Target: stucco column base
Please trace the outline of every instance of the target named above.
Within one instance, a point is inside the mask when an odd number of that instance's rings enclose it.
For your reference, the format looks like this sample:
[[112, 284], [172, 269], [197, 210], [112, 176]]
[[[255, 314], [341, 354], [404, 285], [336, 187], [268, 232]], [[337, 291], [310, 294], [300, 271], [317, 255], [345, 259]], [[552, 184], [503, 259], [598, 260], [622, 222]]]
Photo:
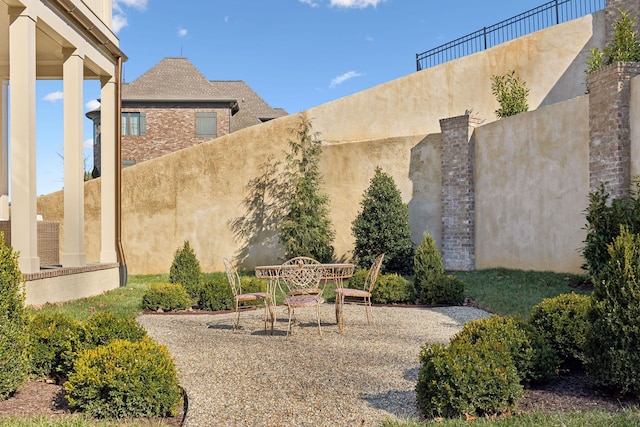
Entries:
[[62, 260], [62, 265], [65, 267], [81, 267], [86, 265], [86, 255], [83, 253], [78, 253], [72, 254], [64, 253]]

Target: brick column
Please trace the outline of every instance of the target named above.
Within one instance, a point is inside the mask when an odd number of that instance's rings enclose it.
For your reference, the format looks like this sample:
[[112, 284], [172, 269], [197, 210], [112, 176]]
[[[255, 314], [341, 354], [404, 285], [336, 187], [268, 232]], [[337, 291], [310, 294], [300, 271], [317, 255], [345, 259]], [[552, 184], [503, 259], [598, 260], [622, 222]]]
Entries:
[[612, 197], [617, 198], [627, 195], [629, 190], [631, 165], [629, 107], [630, 109], [630, 79], [640, 73], [640, 63], [615, 63], [588, 76], [589, 98], [590, 145], [589, 158], [590, 188], [593, 190], [599, 187], [600, 183], [605, 183], [605, 188]]
[[622, 10], [630, 12], [631, 16], [636, 16], [636, 31], [640, 31], [640, 0], [607, 0], [605, 8], [606, 34], [606, 42], [608, 43], [612, 41], [613, 33], [613, 23], [618, 19], [620, 15], [619, 11]]
[[475, 190], [473, 165], [474, 159], [474, 145], [473, 134], [474, 128], [483, 122], [478, 118], [465, 115], [440, 120], [442, 135], [442, 154], [441, 158], [442, 176], [442, 216], [443, 220], [442, 239], [442, 259], [446, 270], [470, 271], [475, 269]]

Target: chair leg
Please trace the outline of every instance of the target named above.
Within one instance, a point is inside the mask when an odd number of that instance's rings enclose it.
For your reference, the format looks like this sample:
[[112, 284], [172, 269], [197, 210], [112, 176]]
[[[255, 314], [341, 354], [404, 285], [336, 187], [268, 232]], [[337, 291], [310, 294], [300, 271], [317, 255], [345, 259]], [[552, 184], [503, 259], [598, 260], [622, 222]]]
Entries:
[[317, 304], [316, 307], [317, 317], [318, 325], [319, 335], [322, 337], [321, 323], [320, 318], [319, 308], [319, 304]]
[[291, 329], [291, 321], [293, 313], [293, 309], [290, 307], [288, 307], [289, 321], [288, 320], [287, 337], [290, 333]]
[[238, 328], [239, 324], [239, 303], [236, 299], [235, 306], [235, 311], [233, 327], [233, 328], [235, 332]]
[[365, 301], [364, 302], [367, 319], [368, 325], [372, 324], [371, 323], [371, 316], [370, 312], [371, 306], [371, 300], [369, 297], [365, 297]]

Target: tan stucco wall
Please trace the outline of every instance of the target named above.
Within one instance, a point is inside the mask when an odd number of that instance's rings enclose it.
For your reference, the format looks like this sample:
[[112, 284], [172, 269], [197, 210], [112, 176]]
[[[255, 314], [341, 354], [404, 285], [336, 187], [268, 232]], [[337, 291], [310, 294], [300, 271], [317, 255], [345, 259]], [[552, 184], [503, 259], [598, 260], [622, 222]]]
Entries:
[[439, 119], [463, 115], [467, 109], [488, 121], [496, 120], [494, 111], [499, 107], [491, 91], [491, 76], [504, 74], [513, 68], [531, 90], [528, 99], [530, 110], [583, 95], [585, 91], [585, 75], [586, 61], [592, 47], [602, 47], [604, 43], [604, 11], [530, 34], [478, 53], [406, 76], [338, 100], [309, 109], [309, 114], [313, 119], [315, 129], [322, 133], [324, 139], [330, 142], [357, 141], [409, 135], [440, 133]]
[[581, 258], [579, 250], [585, 237], [583, 210], [587, 207], [589, 187], [589, 103], [587, 95], [476, 128], [476, 158], [475, 171], [476, 193], [476, 268], [504, 267], [528, 270], [544, 270], [580, 273]]
[[[506, 151], [498, 169], [489, 156], [480, 161], [477, 225], [478, 268], [497, 265], [543, 270], [574, 271], [580, 264], [577, 251], [588, 177], [571, 184], [582, 172], [584, 153], [574, 146], [588, 135], [588, 117], [584, 97], [493, 124], [496, 105], [490, 90], [490, 77], [515, 68], [531, 89], [529, 100], [531, 109], [584, 95], [584, 67], [588, 48], [600, 44], [605, 22], [602, 12], [512, 41], [480, 53], [426, 70], [308, 110], [314, 129], [326, 145], [320, 162], [331, 204], [337, 258], [349, 259], [352, 247], [351, 223], [359, 210], [361, 197], [378, 165], [393, 177], [409, 207], [412, 239], [419, 244], [426, 229], [440, 242], [442, 233], [440, 181], [440, 120], [472, 110], [488, 123], [477, 130], [476, 140], [484, 157], [498, 153], [505, 136], [526, 146], [526, 152]], [[263, 174], [260, 168], [271, 156], [282, 159], [298, 116], [286, 116], [123, 170], [122, 213], [123, 244], [129, 274], [168, 273], [175, 250], [188, 238], [205, 271], [222, 271], [222, 256], [236, 256], [246, 245], [233, 231], [228, 223], [247, 213], [243, 203], [249, 181]], [[85, 245], [88, 262], [98, 261], [100, 248], [100, 179], [85, 184]], [[264, 239], [247, 249], [245, 268], [276, 261], [280, 253], [274, 239]], [[61, 192], [38, 199], [38, 211], [45, 219], [62, 221]], [[490, 210], [500, 207], [505, 214], [497, 215]], [[548, 191], [540, 186], [541, 182], [553, 187]], [[562, 138], [554, 135], [551, 129], [561, 132]], [[568, 183], [559, 187], [557, 179]], [[511, 176], [521, 178], [509, 183]]]

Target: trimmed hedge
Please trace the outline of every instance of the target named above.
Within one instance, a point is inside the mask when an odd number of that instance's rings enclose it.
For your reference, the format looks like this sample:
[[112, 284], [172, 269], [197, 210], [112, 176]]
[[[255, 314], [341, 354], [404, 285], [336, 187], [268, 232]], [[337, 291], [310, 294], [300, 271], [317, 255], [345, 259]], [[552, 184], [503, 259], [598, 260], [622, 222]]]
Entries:
[[143, 296], [142, 301], [142, 308], [154, 311], [162, 310], [166, 312], [168, 311], [183, 310], [191, 307], [191, 299], [183, 285], [176, 283], [152, 283]]
[[181, 394], [176, 369], [167, 348], [154, 342], [148, 337], [136, 343], [125, 340], [116, 340], [107, 345], [87, 350], [79, 354], [68, 380], [63, 386], [71, 409], [81, 411], [93, 417], [100, 418], [163, 417], [174, 415], [181, 399]]
[[507, 412], [517, 407], [523, 395], [523, 390], [517, 370], [511, 358], [510, 352], [497, 342], [487, 340], [472, 344], [468, 342], [460, 341], [447, 347], [441, 344], [426, 344], [422, 349], [420, 355], [420, 367], [416, 389], [418, 406], [426, 418], [444, 417], [455, 418], [466, 414], [477, 416], [489, 416]]

